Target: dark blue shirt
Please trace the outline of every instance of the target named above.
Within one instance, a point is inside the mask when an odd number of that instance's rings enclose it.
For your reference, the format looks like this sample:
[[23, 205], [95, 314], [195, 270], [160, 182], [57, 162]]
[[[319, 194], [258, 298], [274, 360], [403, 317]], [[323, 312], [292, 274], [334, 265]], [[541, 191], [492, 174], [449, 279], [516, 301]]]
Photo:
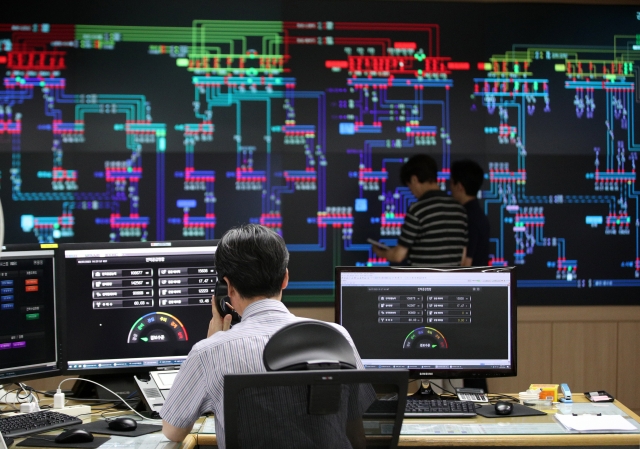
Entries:
[[482, 210], [478, 198], [465, 202], [464, 207], [467, 213], [468, 221], [468, 236], [467, 257], [472, 258], [472, 266], [484, 266], [488, 265], [489, 259], [490, 244], [489, 240], [490, 236], [490, 225], [488, 219]]

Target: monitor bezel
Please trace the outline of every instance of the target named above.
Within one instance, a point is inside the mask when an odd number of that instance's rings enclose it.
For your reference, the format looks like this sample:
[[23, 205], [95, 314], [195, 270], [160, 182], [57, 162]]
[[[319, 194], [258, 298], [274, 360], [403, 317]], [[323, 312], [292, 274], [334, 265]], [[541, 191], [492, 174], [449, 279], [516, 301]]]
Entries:
[[[35, 251], [49, 251], [53, 252], [52, 258], [53, 268], [53, 285], [52, 285], [54, 297], [53, 311], [54, 315], [54, 337], [56, 341], [54, 349], [54, 361], [40, 364], [25, 366], [18, 366], [15, 373], [11, 375], [4, 375], [0, 377], [0, 386], [29, 380], [59, 376], [62, 372], [59, 354], [60, 334], [60, 317], [59, 313], [60, 299], [57, 286], [58, 284], [57, 269], [58, 263], [58, 244], [53, 244], [27, 243], [25, 244], [10, 244], [0, 245], [0, 253], [12, 252]], [[55, 364], [53, 368], [47, 368], [51, 363]], [[33, 365], [34, 369], [28, 369]]]
[[[57, 296], [59, 300], [59, 320], [60, 326], [59, 337], [59, 362], [60, 370], [63, 375], [69, 375], [86, 377], [110, 375], [131, 374], [141, 374], [148, 375], [150, 371], [176, 369], [182, 364], [158, 366], [138, 367], [75, 369], [69, 369], [69, 359], [68, 354], [69, 336], [66, 330], [69, 329], [66, 292], [67, 286], [65, 256], [65, 251], [72, 250], [93, 250], [132, 249], [139, 248], [148, 249], [157, 248], [158, 250], [178, 247], [182, 248], [211, 246], [217, 247], [220, 239], [210, 240], [191, 240], [132, 242], [112, 242], [70, 243], [60, 244], [57, 256], [59, 260], [57, 264], [59, 282]], [[207, 327], [207, 321], [203, 318], [203, 328]], [[193, 344], [198, 343], [194, 340]]]
[[444, 267], [380, 266], [373, 267], [365, 266], [336, 266], [335, 271], [335, 322], [341, 325], [341, 273], [376, 272], [384, 273], [401, 272], [412, 272], [416, 273], [425, 272], [433, 273], [462, 272], [491, 272], [510, 273], [510, 321], [511, 327], [510, 332], [511, 344], [509, 356], [512, 362], [510, 368], [468, 369], [455, 369], [447, 368], [431, 369], [427, 371], [409, 368], [410, 379], [450, 379], [454, 378], [481, 379], [500, 377], [512, 377], [517, 375], [517, 306], [516, 283], [516, 270], [514, 266], [502, 267]]

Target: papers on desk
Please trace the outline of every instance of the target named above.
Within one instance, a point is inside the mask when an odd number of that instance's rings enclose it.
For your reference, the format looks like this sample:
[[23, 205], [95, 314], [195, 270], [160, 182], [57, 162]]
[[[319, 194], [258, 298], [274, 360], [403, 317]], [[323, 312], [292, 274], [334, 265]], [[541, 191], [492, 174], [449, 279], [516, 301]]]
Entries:
[[619, 415], [595, 415], [591, 414], [571, 415], [566, 415], [556, 414], [555, 417], [559, 422], [569, 430], [584, 432], [594, 431], [637, 431], [638, 429], [632, 422]]
[[99, 449], [179, 449], [182, 443], [178, 443], [170, 441], [161, 433], [154, 433], [135, 437], [131, 437], [113, 436], [106, 442], [101, 445]]

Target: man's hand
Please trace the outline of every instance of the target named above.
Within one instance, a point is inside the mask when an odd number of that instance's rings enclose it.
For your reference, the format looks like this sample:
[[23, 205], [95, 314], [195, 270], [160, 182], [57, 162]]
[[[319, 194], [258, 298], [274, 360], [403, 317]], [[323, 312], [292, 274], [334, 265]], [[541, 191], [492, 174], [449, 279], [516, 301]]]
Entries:
[[210, 321], [208, 330], [207, 337], [208, 338], [214, 334], [219, 331], [226, 331], [230, 329], [232, 317], [231, 314], [227, 314], [224, 318], [220, 316], [216, 306], [216, 299], [213, 295], [212, 308], [212, 318]]
[[389, 249], [384, 249], [372, 246], [373, 251], [375, 252], [378, 257], [384, 258], [391, 262], [399, 263], [403, 261], [408, 255], [408, 248], [401, 245], [398, 245]]
[[372, 249], [373, 251], [378, 257], [387, 259], [386, 258], [386, 255], [388, 250], [383, 248], [378, 247], [374, 245], [372, 245]]

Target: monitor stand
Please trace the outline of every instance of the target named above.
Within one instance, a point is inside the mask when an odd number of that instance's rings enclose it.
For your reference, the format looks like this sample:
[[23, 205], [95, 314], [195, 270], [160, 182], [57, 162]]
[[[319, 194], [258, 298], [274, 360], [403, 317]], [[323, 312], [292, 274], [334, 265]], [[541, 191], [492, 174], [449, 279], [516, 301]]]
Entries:
[[[107, 388], [117, 394], [125, 400], [130, 399], [129, 403], [136, 411], [142, 404], [142, 411], [146, 410], [140, 399], [137, 386], [134, 380], [132, 372], [128, 374], [106, 375], [94, 375], [82, 376], [81, 379], [86, 379], [97, 383]], [[82, 380], [77, 380], [73, 386], [70, 399], [76, 398], [89, 399], [113, 400], [115, 402], [121, 401], [110, 392], [91, 382], [86, 382]], [[129, 409], [125, 404], [120, 403], [114, 408], [123, 409]]]
[[413, 394], [408, 397], [415, 399], [422, 399], [427, 400], [440, 399], [439, 395], [432, 389], [430, 381], [426, 380], [421, 380], [420, 388]]

